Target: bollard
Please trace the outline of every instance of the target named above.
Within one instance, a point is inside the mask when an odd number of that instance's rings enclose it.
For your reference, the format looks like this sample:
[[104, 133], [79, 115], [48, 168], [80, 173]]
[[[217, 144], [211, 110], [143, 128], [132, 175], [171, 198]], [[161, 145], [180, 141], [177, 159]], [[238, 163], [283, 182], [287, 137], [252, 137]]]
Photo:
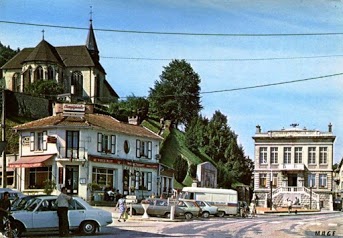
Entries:
[[171, 205], [170, 218], [170, 220], [174, 220], [175, 209], [175, 205]]

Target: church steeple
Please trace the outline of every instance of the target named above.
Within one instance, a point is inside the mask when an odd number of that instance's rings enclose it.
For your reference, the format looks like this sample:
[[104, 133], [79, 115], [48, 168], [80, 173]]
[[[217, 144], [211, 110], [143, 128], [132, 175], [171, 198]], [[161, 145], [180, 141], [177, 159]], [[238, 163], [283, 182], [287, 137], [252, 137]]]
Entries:
[[90, 52], [90, 53], [95, 60], [99, 61], [99, 51], [97, 45], [93, 28], [92, 23], [92, 10], [90, 13], [90, 25], [88, 34], [86, 44], [86, 46]]

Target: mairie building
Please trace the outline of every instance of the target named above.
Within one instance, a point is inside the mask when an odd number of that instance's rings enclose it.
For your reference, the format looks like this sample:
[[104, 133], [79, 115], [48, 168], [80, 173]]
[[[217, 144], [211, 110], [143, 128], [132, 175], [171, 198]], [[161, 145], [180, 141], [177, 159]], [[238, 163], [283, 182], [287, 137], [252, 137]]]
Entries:
[[332, 188], [333, 184], [333, 157], [335, 137], [332, 131], [332, 125], [329, 123], [327, 131], [312, 130], [304, 128], [299, 128], [297, 124], [292, 124], [289, 129], [273, 130], [262, 132], [261, 127], [256, 125], [256, 132], [253, 137], [254, 141], [255, 166], [254, 173], [254, 191], [258, 206], [266, 207], [272, 204], [276, 207], [283, 207], [287, 206], [287, 200], [295, 201], [299, 200], [297, 207], [301, 208], [316, 209], [328, 209], [332, 210], [333, 204]]

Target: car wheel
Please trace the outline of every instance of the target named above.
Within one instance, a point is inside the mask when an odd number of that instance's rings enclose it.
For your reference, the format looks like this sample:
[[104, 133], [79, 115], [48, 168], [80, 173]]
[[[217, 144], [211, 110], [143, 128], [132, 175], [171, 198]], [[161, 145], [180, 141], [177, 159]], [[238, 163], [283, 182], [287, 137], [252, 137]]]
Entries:
[[193, 214], [188, 212], [189, 213], [185, 213], [185, 219], [188, 220], [192, 219], [193, 218]]
[[225, 212], [223, 211], [219, 211], [217, 215], [219, 217], [224, 217], [225, 216]]
[[85, 234], [86, 235], [92, 235], [96, 232], [97, 226], [97, 224], [93, 221], [85, 221], [80, 225], [80, 229], [81, 233]]
[[205, 218], [209, 218], [210, 214], [210, 213], [206, 211], [202, 213], [202, 217]]
[[12, 230], [14, 230], [16, 234], [17, 235], [13, 237], [20, 237], [21, 235], [25, 230], [25, 229], [22, 223], [18, 222], [19, 221], [14, 221], [14, 224]]
[[169, 212], [166, 212], [164, 216], [167, 218], [170, 218], [171, 216]]

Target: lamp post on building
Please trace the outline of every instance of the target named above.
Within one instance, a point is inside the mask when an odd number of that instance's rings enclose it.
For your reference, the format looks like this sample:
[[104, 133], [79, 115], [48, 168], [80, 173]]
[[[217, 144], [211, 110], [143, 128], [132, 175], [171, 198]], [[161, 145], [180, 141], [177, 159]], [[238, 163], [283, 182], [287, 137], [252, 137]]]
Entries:
[[272, 171], [271, 169], [270, 178], [270, 209], [271, 211], [273, 206], [272, 195], [272, 190], [273, 180], [272, 182], [273, 176]]
[[312, 207], [312, 179], [311, 177], [310, 184], [310, 211]]

